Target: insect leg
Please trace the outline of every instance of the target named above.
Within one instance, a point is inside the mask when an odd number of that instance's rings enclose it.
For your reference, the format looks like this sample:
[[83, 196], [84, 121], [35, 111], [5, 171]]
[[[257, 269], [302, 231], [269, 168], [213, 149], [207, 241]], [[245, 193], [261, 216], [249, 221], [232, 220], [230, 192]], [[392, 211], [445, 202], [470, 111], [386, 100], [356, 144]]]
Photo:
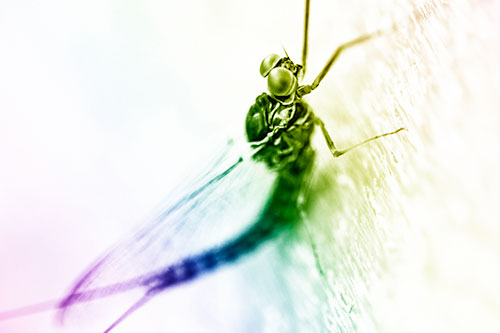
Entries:
[[305, 75], [308, 47], [308, 34], [309, 20], [309, 16], [310, 0], [306, 0], [305, 7], [305, 11], [304, 32], [304, 37], [303, 46], [302, 57], [303, 75]]
[[375, 32], [363, 35], [359, 37], [340, 45], [334, 52], [321, 71], [317, 76], [311, 85], [305, 85], [298, 88], [297, 94], [301, 97], [312, 92], [312, 90], [316, 89], [319, 85], [341, 53], [345, 50], [362, 43], [367, 41], [374, 37], [381, 35], [383, 32], [383, 30], [377, 30]]
[[[318, 87], [320, 83], [326, 75], [335, 61], [342, 52], [347, 49], [367, 41], [373, 38], [389, 32], [399, 30], [399, 24], [394, 23], [391, 27], [384, 30], [377, 30], [371, 33], [366, 34], [340, 45], [334, 52], [324, 67], [315, 79], [312, 84], [299, 87], [297, 92], [300, 98], [301, 97], [311, 92]], [[424, 5], [415, 9], [410, 17], [418, 21], [427, 17], [435, 12], [439, 7], [432, 8], [432, 4], [426, 3]], [[309, 0], [306, 0], [306, 24], [305, 31], [307, 34], [308, 12]], [[442, 6], [447, 7], [449, 6], [445, 1]], [[303, 59], [304, 68], [305, 66], [305, 60]], [[306, 40], [303, 45], [307, 45]]]
[[300, 209], [301, 218], [304, 222], [305, 228], [311, 248], [315, 263], [316, 268], [318, 272], [321, 277], [324, 277], [324, 272], [318, 253], [316, 244], [313, 239], [312, 235], [309, 229], [309, 227], [307, 223], [307, 215], [305, 211], [301, 210]]
[[374, 37], [379, 36], [382, 32], [380, 29], [372, 33], [363, 35], [341, 45], [335, 50], [330, 58], [322, 70], [318, 75], [311, 85], [311, 89], [313, 90], [318, 87], [323, 78], [324, 78], [340, 54], [345, 50], [349, 48], [367, 41]]
[[313, 238], [312, 234], [310, 230], [310, 220], [307, 211], [310, 204], [308, 201], [311, 197], [312, 187], [312, 177], [308, 174], [304, 179], [303, 183], [300, 189], [300, 193], [297, 200], [297, 208], [299, 212], [302, 222], [304, 226], [315, 263], [316, 269], [321, 277], [325, 279], [325, 275], [317, 249], [317, 246]]
[[395, 134], [407, 128], [400, 128], [394, 131], [378, 135], [363, 141], [344, 150], [339, 150], [336, 148], [334, 143], [325, 126], [323, 121], [318, 118], [316, 120], [318, 126], [320, 126], [321, 130], [326, 142], [329, 149], [333, 156], [333, 157], [337, 157], [341, 156], [350, 151], [362, 145], [380, 138], [386, 136]]

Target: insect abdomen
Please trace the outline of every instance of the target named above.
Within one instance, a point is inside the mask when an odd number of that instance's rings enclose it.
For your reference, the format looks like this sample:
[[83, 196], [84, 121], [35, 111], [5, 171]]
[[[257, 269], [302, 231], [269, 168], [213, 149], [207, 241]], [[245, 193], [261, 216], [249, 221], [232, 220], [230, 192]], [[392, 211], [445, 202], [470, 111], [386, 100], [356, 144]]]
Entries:
[[284, 229], [292, 227], [300, 218], [297, 200], [301, 192], [303, 181], [307, 175], [314, 159], [314, 152], [310, 149], [306, 149], [299, 159], [280, 172], [274, 186], [273, 192], [256, 222], [248, 229], [239, 236], [222, 245], [185, 259], [169, 267], [163, 272], [157, 275], [147, 282], [150, 287], [149, 292], [157, 292], [172, 286], [183, 283], [215, 270], [223, 266], [234, 262], [256, 249], [267, 240], [271, 238]]

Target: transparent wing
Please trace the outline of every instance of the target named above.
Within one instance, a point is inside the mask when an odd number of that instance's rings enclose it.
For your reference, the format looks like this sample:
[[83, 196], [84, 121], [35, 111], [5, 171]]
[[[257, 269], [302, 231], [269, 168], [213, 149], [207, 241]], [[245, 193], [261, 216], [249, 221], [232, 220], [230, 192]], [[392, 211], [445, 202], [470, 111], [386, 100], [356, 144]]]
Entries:
[[170, 265], [186, 257], [221, 244], [243, 232], [257, 217], [271, 190], [275, 176], [262, 165], [253, 161], [249, 158], [241, 159], [242, 153], [246, 151], [241, 144], [232, 144], [226, 148], [209, 168], [181, 194], [177, 192], [167, 197], [158, 213], [129, 238], [121, 242], [100, 258], [81, 275], [59, 307], [61, 320], [66, 319], [72, 312], [73, 305], [79, 304], [78, 309], [90, 307], [93, 303], [89, 301], [141, 287], [145, 281]]

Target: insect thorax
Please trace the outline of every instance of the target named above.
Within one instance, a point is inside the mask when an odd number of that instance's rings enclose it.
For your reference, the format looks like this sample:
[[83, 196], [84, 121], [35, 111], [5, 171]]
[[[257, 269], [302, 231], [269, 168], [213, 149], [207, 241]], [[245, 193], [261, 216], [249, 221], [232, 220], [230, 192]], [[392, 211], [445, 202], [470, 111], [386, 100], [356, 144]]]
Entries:
[[296, 160], [310, 144], [310, 140], [314, 127], [314, 115], [310, 106], [302, 100], [297, 100], [287, 105], [265, 93], [256, 98], [255, 104], [251, 106], [247, 114], [246, 121], [246, 133], [248, 141], [256, 148], [262, 148], [254, 156], [255, 159], [266, 163], [270, 168], [279, 169]]

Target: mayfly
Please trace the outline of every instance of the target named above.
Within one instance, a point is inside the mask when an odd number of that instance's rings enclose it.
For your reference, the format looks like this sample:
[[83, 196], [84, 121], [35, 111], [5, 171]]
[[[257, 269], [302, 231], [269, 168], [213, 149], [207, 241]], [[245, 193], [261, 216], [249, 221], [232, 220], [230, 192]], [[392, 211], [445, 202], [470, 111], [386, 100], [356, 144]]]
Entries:
[[[284, 51], [284, 56], [273, 54], [266, 56], [261, 63], [260, 73], [267, 81], [268, 93], [261, 93], [248, 111], [245, 124], [250, 153], [246, 156], [238, 156], [227, 168], [215, 174], [210, 173], [203, 184], [164, 210], [146, 227], [127, 241], [117, 246], [98, 260], [77, 280], [65, 298], [56, 304], [61, 320], [68, 316], [71, 306], [134, 289], [141, 289], [142, 296], [106, 328], [106, 332], [110, 331], [131, 314], [153, 297], [170, 288], [193, 280], [239, 260], [257, 249], [260, 245], [301, 221], [301, 204], [315, 159], [315, 152], [311, 146], [311, 138], [315, 128], [319, 129], [333, 158], [337, 158], [357, 147], [382, 137], [396, 134], [405, 128], [400, 128], [391, 132], [377, 135], [346, 149], [338, 149], [322, 120], [303, 99], [318, 87], [340, 55], [347, 49], [366, 42], [379, 35], [382, 31], [364, 35], [341, 45], [337, 48], [311, 84], [300, 85], [306, 70], [310, 1], [306, 0], [303, 47], [301, 64], [295, 63]], [[274, 175], [270, 189], [257, 213], [252, 215], [251, 224], [242, 231], [223, 242], [217, 241], [208, 242], [199, 248], [188, 248], [191, 244], [178, 237], [180, 233], [188, 234], [193, 232], [189, 222], [198, 219], [208, 219], [206, 199], [210, 196], [212, 200], [224, 200], [217, 196], [222, 183], [230, 184], [243, 175], [242, 171], [245, 163], [256, 163]], [[9, 313], [0, 314], [0, 318], [12, 317], [24, 313], [14, 311]], [[248, 183], [252, 183], [252, 173], [245, 173]], [[121, 282], [111, 283], [110, 278], [120, 278]], [[230, 190], [237, 191], [241, 189], [224, 186]], [[243, 190], [252, 193], [247, 187]]]

